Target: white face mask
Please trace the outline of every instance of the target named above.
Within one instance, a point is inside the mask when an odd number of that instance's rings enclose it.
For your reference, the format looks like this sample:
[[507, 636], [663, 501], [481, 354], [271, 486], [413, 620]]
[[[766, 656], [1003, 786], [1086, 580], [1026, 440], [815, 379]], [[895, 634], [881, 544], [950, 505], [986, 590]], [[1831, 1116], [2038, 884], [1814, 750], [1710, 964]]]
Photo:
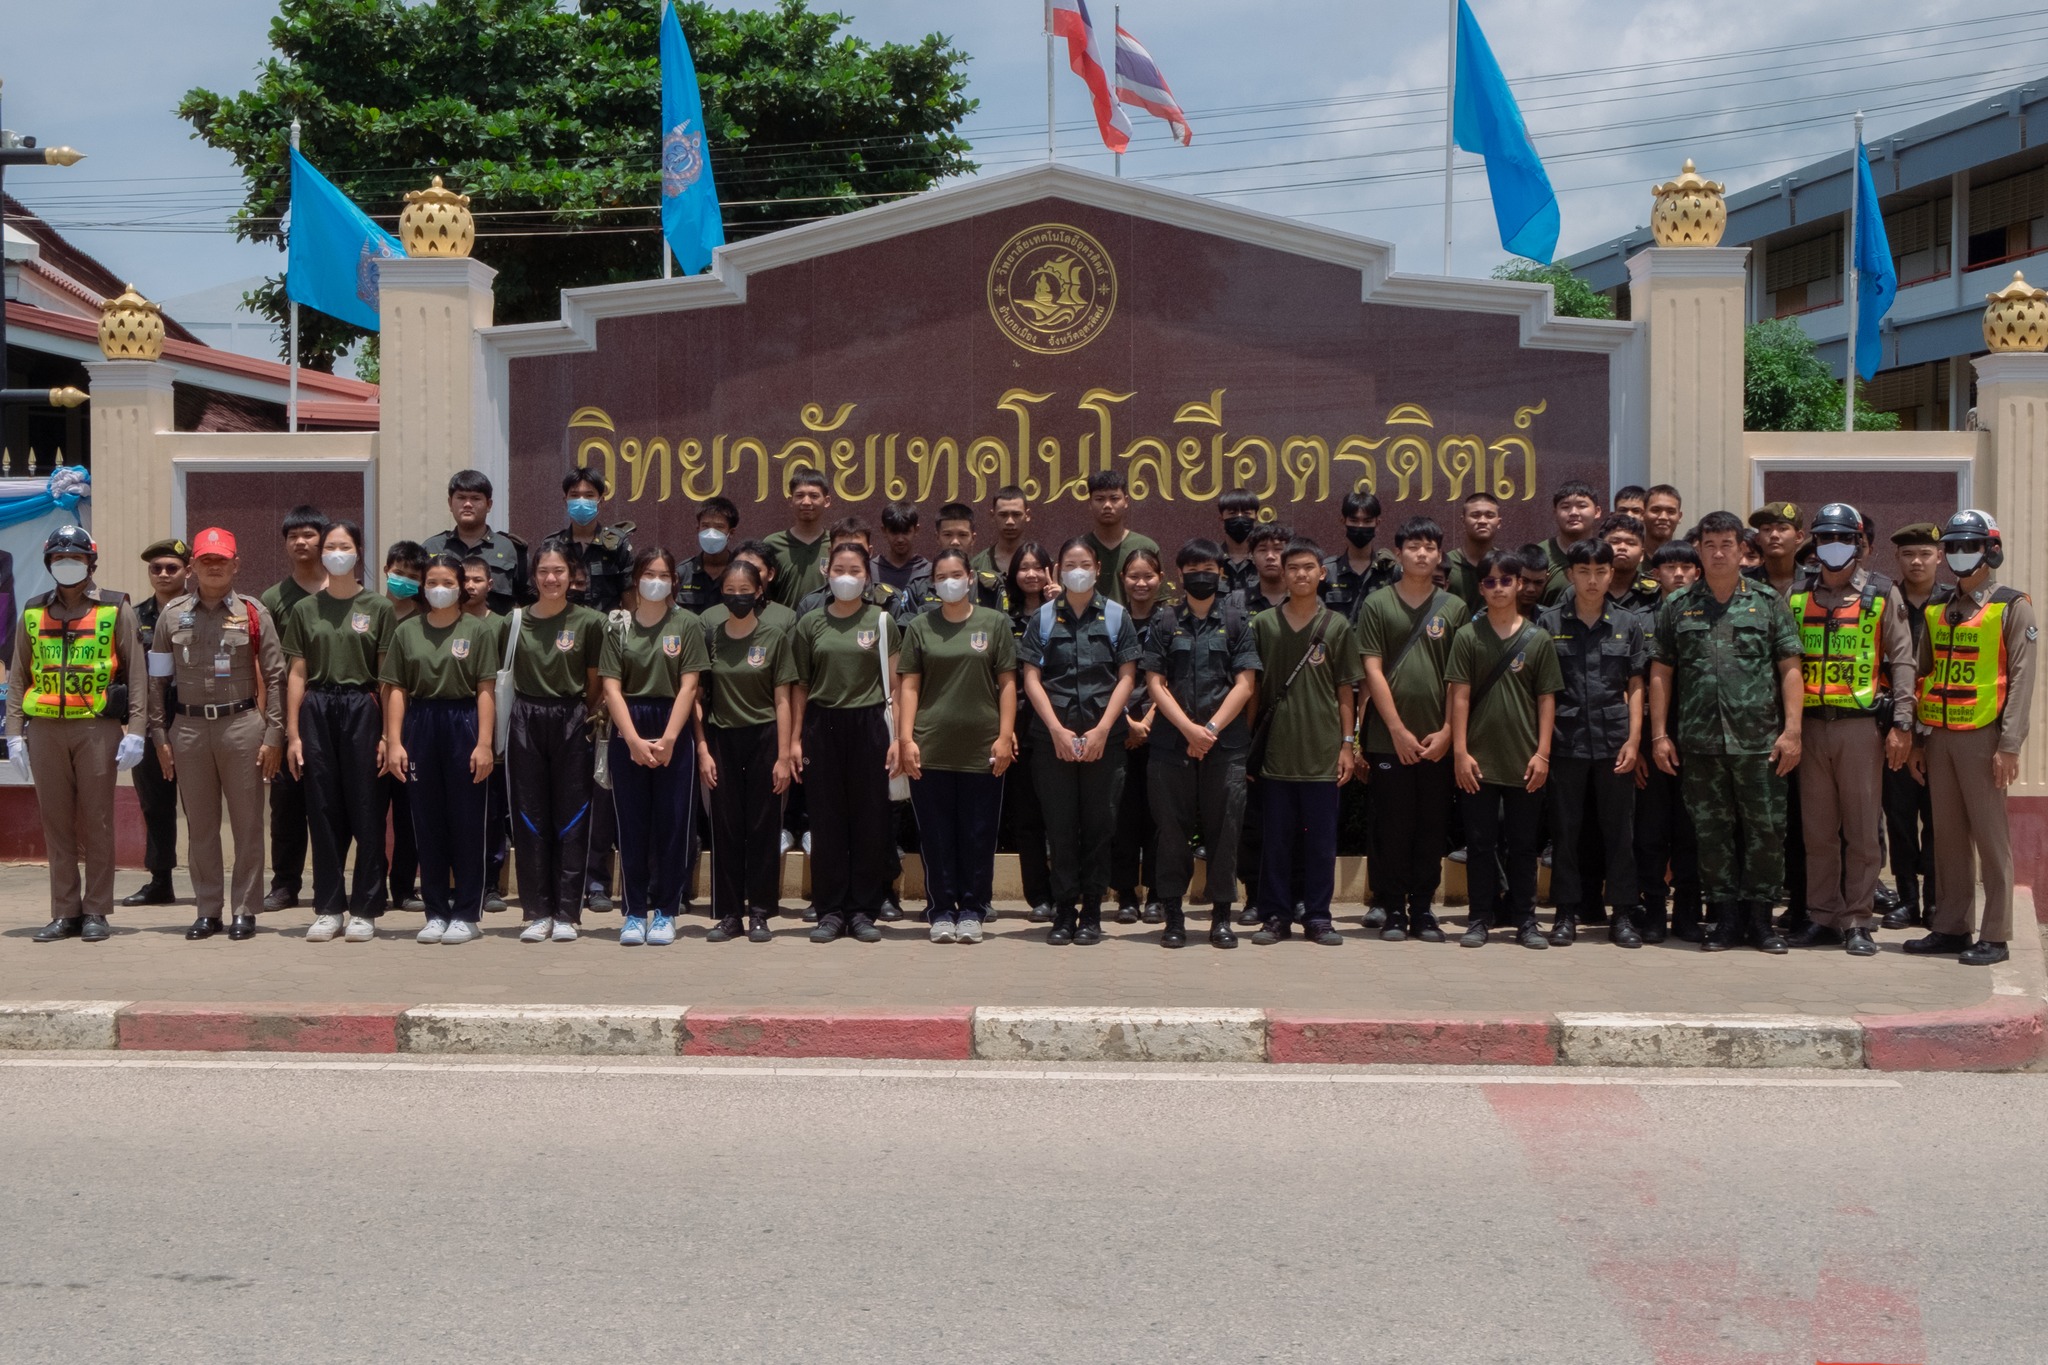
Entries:
[[843, 602], [852, 600], [860, 596], [864, 586], [863, 579], [852, 575], [834, 575], [829, 580], [829, 587], [834, 598]]
[[941, 600], [950, 604], [962, 602], [967, 598], [971, 589], [971, 582], [965, 577], [935, 580], [934, 589]]
[[1852, 562], [1858, 551], [1854, 545], [1842, 543], [1824, 543], [1815, 547], [1816, 558], [1829, 570], [1840, 570]]
[[53, 580], [62, 586], [75, 586], [81, 583], [88, 577], [89, 571], [86, 563], [73, 559], [59, 559], [52, 562], [49, 571]]
[[668, 580], [654, 577], [642, 577], [637, 586], [638, 596], [644, 601], [659, 602], [668, 598], [673, 587]]
[[1094, 571], [1083, 568], [1073, 568], [1062, 572], [1062, 583], [1069, 592], [1077, 594], [1089, 592], [1094, 588], [1097, 581], [1097, 575]]
[[346, 575], [354, 569], [358, 560], [357, 554], [352, 551], [333, 550], [322, 552], [322, 563], [330, 575]]
[[456, 605], [460, 596], [460, 589], [452, 586], [437, 585], [425, 588], [423, 594], [430, 608], [437, 610], [444, 610]]
[[1948, 566], [1952, 572], [1959, 576], [1967, 576], [1975, 572], [1981, 564], [1985, 555], [1980, 551], [1948, 552], [1945, 556]]
[[698, 540], [700, 550], [706, 555], [716, 555], [722, 553], [730, 542], [726, 532], [713, 528], [706, 528], [699, 531]]

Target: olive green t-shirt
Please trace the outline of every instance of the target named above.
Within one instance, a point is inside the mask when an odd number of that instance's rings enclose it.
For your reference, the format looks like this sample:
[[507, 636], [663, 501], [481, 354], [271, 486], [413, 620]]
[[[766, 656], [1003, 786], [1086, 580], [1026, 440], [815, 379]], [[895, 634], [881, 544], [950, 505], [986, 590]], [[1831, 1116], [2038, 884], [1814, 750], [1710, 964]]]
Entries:
[[308, 682], [363, 687], [374, 685], [379, 678], [379, 656], [387, 651], [398, 624], [388, 599], [366, 589], [350, 599], [339, 599], [326, 592], [302, 597], [293, 608], [281, 627], [281, 644], [287, 658], [304, 658]]
[[1157, 542], [1146, 536], [1127, 530], [1123, 539], [1111, 550], [1091, 531], [1084, 537], [1099, 556], [1100, 566], [1097, 588], [1103, 595], [1121, 604], [1125, 602], [1122, 574], [1123, 568], [1133, 553], [1141, 549], [1148, 550], [1156, 555], [1160, 552]]
[[675, 607], [652, 626], [644, 626], [629, 618], [623, 641], [615, 629], [605, 629], [598, 667], [601, 677], [618, 679], [625, 698], [675, 698], [683, 674], [704, 672], [708, 667], [702, 624], [692, 612]]
[[817, 568], [830, 540], [829, 532], [821, 526], [818, 538], [807, 544], [787, 530], [772, 533], [765, 541], [775, 556], [776, 578], [770, 589], [772, 598], [785, 606], [792, 607], [810, 593], [826, 585]]
[[[759, 605], [757, 613], [762, 624], [777, 628], [786, 636], [792, 631], [798, 619], [797, 612], [780, 602], [771, 599]], [[699, 620], [706, 627], [723, 624], [729, 618], [729, 612], [722, 602], [699, 613]]]
[[493, 679], [500, 666], [504, 622], [499, 618], [459, 615], [453, 625], [432, 627], [423, 612], [399, 624], [387, 651], [380, 681], [395, 686], [414, 700], [453, 700], [474, 699], [482, 682]]
[[[808, 689], [807, 705], [846, 709], [883, 705], [886, 699], [882, 684], [880, 632], [888, 618], [882, 607], [863, 603], [858, 611], [844, 619], [833, 614], [827, 606], [815, 609], [799, 619], [793, 635], [796, 681]], [[900, 628], [889, 622], [889, 644], [892, 651], [900, 650], [903, 634]]]
[[986, 773], [990, 767], [990, 750], [999, 730], [999, 692], [1002, 675], [1017, 671], [1016, 643], [1006, 614], [987, 607], [976, 607], [962, 623], [947, 621], [940, 609], [921, 614], [903, 634], [896, 669], [899, 675], [919, 675], [914, 735], [923, 768], [945, 771]]
[[271, 614], [273, 622], [284, 622], [298, 603], [310, 595], [289, 574], [262, 592], [258, 599]]
[[1483, 782], [1521, 788], [1525, 783], [1525, 769], [1538, 743], [1537, 698], [1563, 689], [1562, 671], [1550, 633], [1529, 622], [1513, 640], [1502, 640], [1484, 615], [1461, 628], [1455, 637], [1446, 669], [1447, 683], [1462, 682], [1475, 687], [1489, 676], [1511, 644], [1517, 656], [1495, 680], [1468, 716], [1466, 750], [1479, 764]]
[[593, 608], [573, 603], [546, 620], [534, 616], [530, 607], [522, 613], [522, 624], [513, 659], [513, 684], [515, 693], [529, 697], [554, 699], [581, 698], [586, 696], [589, 670], [598, 668], [602, 650], [605, 618]]
[[708, 723], [725, 730], [774, 722], [775, 718], [775, 689], [796, 682], [797, 673], [789, 632], [761, 618], [747, 636], [735, 640], [723, 629], [728, 615], [722, 606], [714, 609], [718, 618], [715, 623], [709, 611], [701, 618], [709, 662], [709, 701], [706, 716]]
[[[1419, 608], [1411, 610], [1399, 597], [1397, 587], [1390, 586], [1374, 592], [1361, 607], [1357, 623], [1359, 648], [1364, 657], [1379, 657], [1384, 662], [1401, 651], [1418, 619], [1427, 618], [1423, 635], [1387, 678], [1397, 711], [1406, 727], [1418, 740], [1443, 728], [1446, 717], [1444, 671], [1456, 632], [1470, 619], [1466, 606], [1453, 595], [1439, 589]], [[1394, 748], [1388, 728], [1368, 699], [1368, 716], [1365, 728], [1365, 750], [1374, 753], [1393, 753]]]
[[1363, 678], [1361, 656], [1351, 624], [1342, 614], [1321, 607], [1304, 628], [1295, 631], [1280, 608], [1262, 613], [1253, 621], [1253, 634], [1261, 661], [1260, 708], [1272, 713], [1263, 767], [1258, 775], [1271, 780], [1335, 782], [1338, 758], [1347, 734], [1342, 725], [1336, 690], [1354, 685]]

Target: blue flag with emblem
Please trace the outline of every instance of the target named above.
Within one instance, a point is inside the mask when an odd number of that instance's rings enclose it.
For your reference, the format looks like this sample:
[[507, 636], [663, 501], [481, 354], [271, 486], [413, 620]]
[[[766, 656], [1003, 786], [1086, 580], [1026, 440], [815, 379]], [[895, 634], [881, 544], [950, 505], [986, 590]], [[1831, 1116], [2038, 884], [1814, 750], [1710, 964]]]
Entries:
[[1867, 154], [1859, 140], [1856, 156], [1856, 229], [1853, 260], [1857, 298], [1857, 334], [1855, 340], [1855, 369], [1864, 380], [1872, 379], [1882, 365], [1881, 323], [1896, 298], [1898, 281]]
[[375, 224], [313, 166], [296, 148], [290, 151], [291, 177], [290, 222], [288, 234], [287, 296], [292, 300], [372, 332], [379, 330], [378, 271], [381, 260], [405, 256], [398, 239]]
[[709, 160], [701, 99], [694, 64], [673, 3], [664, 5], [659, 38], [662, 88], [661, 161], [661, 208], [663, 235], [685, 274], [696, 274], [709, 264], [713, 249], [725, 243], [716, 188]]
[[1455, 58], [1453, 139], [1457, 148], [1484, 156], [1494, 210], [1503, 248], [1544, 264], [1552, 262], [1561, 228], [1557, 199], [1506, 80], [1467, 2], [1459, 0]]

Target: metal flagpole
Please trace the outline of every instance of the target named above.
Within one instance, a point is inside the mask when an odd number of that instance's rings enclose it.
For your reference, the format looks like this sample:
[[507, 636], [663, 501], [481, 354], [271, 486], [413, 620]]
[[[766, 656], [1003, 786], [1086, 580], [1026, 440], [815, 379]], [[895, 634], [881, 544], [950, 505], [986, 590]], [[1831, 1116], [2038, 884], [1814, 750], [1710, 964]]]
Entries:
[[1856, 243], [1860, 194], [1860, 161], [1864, 117], [1860, 109], [1854, 116], [1855, 136], [1850, 165], [1850, 188], [1845, 249], [1844, 289], [1846, 308], [1845, 357], [1845, 432], [1853, 433], [1855, 429], [1856, 370], [1859, 294], [1856, 270]]
[[1444, 273], [1448, 277], [1452, 272], [1453, 226], [1454, 122], [1455, 116], [1458, 10], [1460, 0], [1448, 0], [1449, 19], [1447, 38], [1446, 118], [1444, 152]]
[[[1117, 35], [1120, 30], [1120, 5], [1113, 7], [1113, 25], [1111, 55], [1112, 59], [1111, 77], [1114, 82], [1116, 53], [1117, 49]], [[1123, 152], [1119, 151], [1115, 153], [1115, 169], [1117, 178], [1121, 178], [1121, 169]]]
[[[299, 346], [299, 304], [294, 298], [289, 305], [289, 380], [288, 403], [288, 432], [298, 432]], [[290, 145], [295, 152], [300, 148], [301, 122], [295, 117], [290, 126]], [[287, 232], [287, 246], [290, 240]]]
[[1046, 98], [1047, 120], [1047, 162], [1055, 161], [1054, 88], [1054, 37], [1051, 10], [1051, 0], [1047, 0], [1044, 11], [1044, 30], [1046, 42]]

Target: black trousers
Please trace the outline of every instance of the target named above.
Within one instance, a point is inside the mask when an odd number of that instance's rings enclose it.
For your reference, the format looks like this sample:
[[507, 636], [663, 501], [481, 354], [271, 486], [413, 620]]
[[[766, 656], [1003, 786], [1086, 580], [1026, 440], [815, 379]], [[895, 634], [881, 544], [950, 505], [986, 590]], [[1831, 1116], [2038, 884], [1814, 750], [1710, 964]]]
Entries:
[[1052, 904], [1052, 870], [1046, 861], [1045, 813], [1038, 805], [1038, 781], [1032, 774], [1039, 757], [1027, 734], [1018, 736], [1017, 760], [1003, 776], [1003, 841], [1017, 852], [1017, 878], [1024, 883], [1024, 898], [1031, 906]]
[[924, 869], [929, 921], [986, 919], [992, 899], [993, 866], [1004, 786], [1003, 779], [990, 772], [927, 771], [912, 783], [912, 797], [921, 833], [921, 855]]
[[272, 869], [271, 890], [297, 896], [303, 886], [309, 839], [308, 818], [304, 784], [285, 769], [279, 770], [269, 787], [270, 843]]
[[[1369, 766], [1374, 816], [1369, 854], [1369, 874], [1373, 903], [1389, 910], [1429, 908], [1440, 886], [1447, 828], [1454, 787], [1450, 758], [1403, 765], [1393, 754], [1370, 754]], [[1468, 881], [1485, 881], [1486, 877], [1470, 878], [1469, 868], [1490, 866], [1476, 851], [1467, 814]]]
[[175, 780], [164, 775], [158, 757], [157, 746], [146, 743], [142, 760], [131, 772], [146, 831], [145, 866], [154, 879], [167, 879], [176, 865], [179, 800]]
[[[376, 690], [325, 690], [314, 687], [302, 699], [299, 728], [304, 756], [302, 785], [306, 801], [312, 857], [314, 910], [320, 915], [348, 913], [374, 919], [386, 908], [386, 860], [382, 809], [376, 772], [376, 751], [382, 736], [382, 710]], [[345, 885], [345, 865], [351, 840], [356, 847], [352, 882]]]
[[[524, 918], [530, 921], [545, 918], [581, 922], [592, 808], [594, 751], [583, 698], [531, 699], [522, 696], [509, 699], [512, 707], [506, 759], [512, 796], [516, 868]], [[694, 764], [694, 751], [678, 753], [675, 761]]]
[[[1467, 843], [1468, 893], [1471, 917], [1475, 923], [1520, 925], [1536, 917], [1535, 901], [1544, 801], [1542, 791], [1531, 793], [1518, 786], [1482, 783], [1479, 793], [1459, 792], [1459, 802]], [[1501, 903], [1498, 883], [1492, 875], [1472, 876], [1473, 869], [1491, 869], [1497, 865], [1504, 869], [1507, 882], [1506, 904]], [[1555, 845], [1554, 859], [1562, 859], [1563, 846]]]
[[1191, 883], [1193, 864], [1192, 839], [1199, 833], [1207, 850], [1206, 893], [1213, 907], [1230, 905], [1237, 877], [1237, 849], [1245, 816], [1248, 787], [1244, 777], [1246, 749], [1222, 750], [1219, 746], [1197, 761], [1182, 755], [1155, 754], [1148, 778], [1150, 804], [1157, 833], [1155, 895], [1162, 900], [1183, 900]]
[[812, 846], [810, 863], [812, 900], [821, 922], [828, 916], [877, 915], [889, 891], [893, 850], [892, 813], [885, 763], [890, 740], [883, 707], [841, 708], [807, 706], [803, 720], [804, 785]]
[[781, 799], [773, 789], [773, 770], [777, 757], [777, 725], [770, 723], [727, 729], [707, 724], [705, 734], [716, 769], [717, 783], [709, 794], [713, 918], [738, 918], [750, 911], [771, 912], [779, 905], [781, 876]]
[[591, 890], [602, 891], [609, 895], [612, 881], [612, 860], [617, 847], [616, 815], [607, 793], [601, 793], [594, 804], [592, 830], [588, 848], [586, 873]]
[[387, 775], [378, 779], [380, 827], [388, 821], [390, 831], [388, 879], [390, 906], [400, 906], [415, 895], [418, 883], [418, 855], [411, 817], [408, 785]]
[[[613, 735], [607, 762], [618, 834], [621, 875], [620, 904], [624, 915], [646, 917], [655, 914], [673, 916], [679, 911], [689, 827], [695, 813], [694, 725], [686, 725], [677, 738], [673, 759], [661, 768], [634, 764], [624, 738]], [[659, 736], [665, 729], [674, 706], [670, 699], [628, 699], [627, 707], [639, 736]]]
[[1141, 886], [1152, 899], [1158, 899], [1158, 854], [1155, 825], [1149, 798], [1150, 743], [1124, 750], [1125, 781], [1118, 807], [1117, 826], [1112, 843], [1111, 885], [1119, 905], [1138, 903]]
[[1266, 923], [1290, 923], [1298, 899], [1303, 925], [1329, 924], [1334, 886], [1340, 788], [1334, 781], [1311, 782], [1262, 779], [1256, 784], [1262, 791], [1263, 845], [1259, 910]]
[[1099, 904], [1109, 887], [1111, 871], [1111, 844], [1126, 770], [1122, 752], [1112, 751], [1090, 763], [1060, 761], [1052, 754], [1050, 742], [1040, 735], [1034, 767], [1034, 778], [1041, 807], [1045, 813], [1053, 902], [1058, 905]]
[[1560, 757], [1553, 760], [1547, 790], [1551, 792], [1554, 828], [1552, 899], [1560, 909], [1576, 913], [1583, 904], [1597, 909], [1598, 885], [1586, 876], [1585, 857], [1589, 843], [1602, 857], [1608, 904], [1619, 910], [1635, 910], [1639, 899], [1634, 852], [1636, 790], [1633, 773], [1614, 773], [1612, 758], [1592, 759]]
[[1667, 908], [1667, 894], [1675, 895], [1680, 902], [1697, 907], [1700, 899], [1698, 846], [1692, 820], [1683, 803], [1682, 778], [1665, 774], [1652, 763], [1645, 786], [1637, 791], [1634, 851], [1640, 897], [1644, 909], [1659, 915]]
[[474, 782], [468, 766], [478, 738], [477, 704], [474, 699], [438, 700], [409, 700], [403, 719], [403, 741], [409, 757], [409, 796], [420, 862], [420, 891], [429, 918], [477, 922], [481, 919], [487, 856], [485, 837], [486, 785]]
[[1931, 794], [1928, 785], [1915, 781], [1908, 769], [1884, 772], [1882, 792], [1891, 866], [1902, 907], [1933, 909], [1935, 902], [1935, 873]]

